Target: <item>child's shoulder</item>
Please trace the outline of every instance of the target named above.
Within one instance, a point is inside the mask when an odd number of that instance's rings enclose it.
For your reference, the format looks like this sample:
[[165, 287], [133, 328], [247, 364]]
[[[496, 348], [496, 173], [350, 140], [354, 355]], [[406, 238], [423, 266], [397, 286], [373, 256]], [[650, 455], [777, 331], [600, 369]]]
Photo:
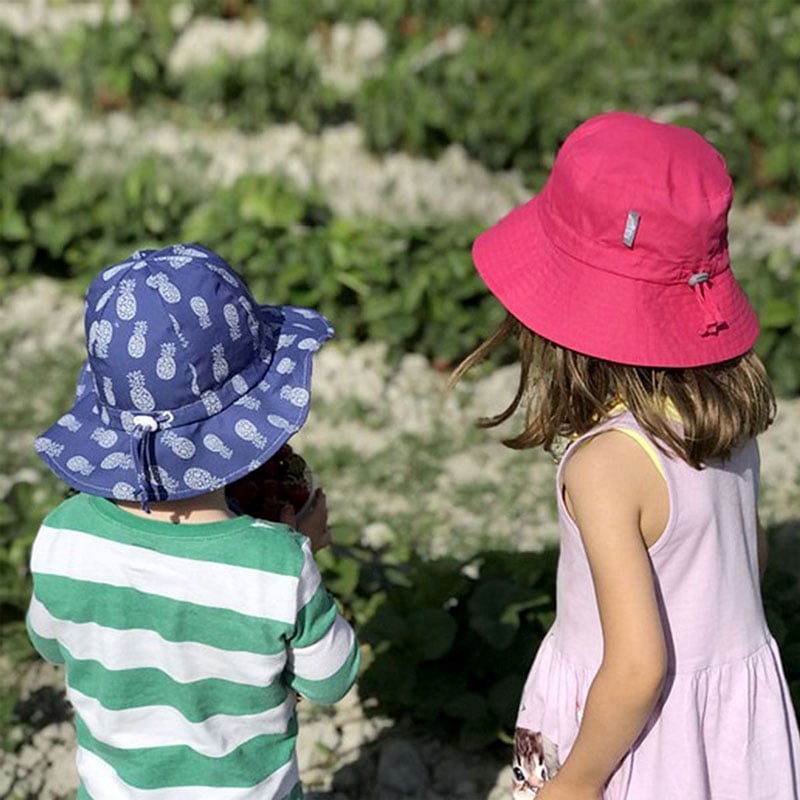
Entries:
[[287, 524], [243, 515], [240, 519], [250, 521], [250, 528], [254, 535], [266, 537], [272, 542], [278, 543], [289, 551], [300, 554], [311, 545], [307, 537]]
[[237, 518], [240, 524], [235, 535], [231, 537], [226, 537], [208, 544], [209, 551], [213, 551], [216, 558], [243, 566], [294, 577], [299, 577], [307, 567], [307, 563], [313, 559], [307, 537], [285, 524], [256, 518], [244, 515]]
[[577, 490], [593, 493], [636, 494], [654, 481], [659, 482], [663, 479], [647, 448], [643, 447], [641, 442], [625, 431], [613, 427], [600, 431], [595, 435], [581, 441], [568, 450], [562, 472], [562, 483], [573, 492]]
[[48, 512], [44, 518], [43, 524], [52, 527], [64, 527], [85, 526], [87, 521], [94, 515], [94, 511], [89, 496], [83, 493], [77, 493], [68, 497]]
[[615, 427], [609, 427], [583, 439], [568, 449], [563, 471], [575, 474], [592, 473], [600, 471], [615, 471], [629, 468], [632, 462], [638, 461], [642, 455], [648, 460], [640, 444], [628, 432]]

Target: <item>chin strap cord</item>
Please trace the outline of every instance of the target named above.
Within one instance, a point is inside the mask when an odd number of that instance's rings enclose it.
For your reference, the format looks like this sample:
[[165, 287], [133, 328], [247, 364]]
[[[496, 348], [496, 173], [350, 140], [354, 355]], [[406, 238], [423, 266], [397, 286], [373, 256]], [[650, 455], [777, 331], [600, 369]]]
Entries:
[[721, 312], [711, 293], [712, 287], [709, 274], [705, 272], [700, 272], [692, 275], [688, 280], [688, 284], [692, 289], [703, 314], [703, 326], [698, 331], [701, 336], [715, 334], [727, 325]]
[[172, 415], [169, 411], [155, 416], [142, 414], [133, 416], [133, 425], [130, 432], [131, 438], [130, 452], [137, 478], [138, 486], [137, 494], [142, 510], [150, 514], [149, 500], [150, 496], [156, 494], [153, 490], [153, 479], [156, 474], [151, 458], [152, 449], [152, 438], [162, 426], [168, 427], [172, 420]]

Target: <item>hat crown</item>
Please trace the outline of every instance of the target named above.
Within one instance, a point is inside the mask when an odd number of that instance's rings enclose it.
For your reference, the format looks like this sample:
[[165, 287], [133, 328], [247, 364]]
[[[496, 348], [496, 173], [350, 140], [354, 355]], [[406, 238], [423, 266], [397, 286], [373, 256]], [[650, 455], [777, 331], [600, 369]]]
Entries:
[[243, 391], [250, 388], [254, 373], [265, 372], [277, 344], [274, 333], [254, 312], [256, 304], [243, 282], [224, 260], [208, 249], [193, 245], [174, 245], [158, 250], [138, 250], [127, 259], [102, 271], [93, 281], [86, 294], [85, 329], [89, 361], [99, 403], [111, 410], [148, 413], [178, 409], [204, 400], [213, 413], [217, 391], [246, 373], [250, 379]]
[[755, 342], [759, 329], [757, 318], [730, 268], [727, 240], [727, 216], [732, 198], [732, 183], [721, 155], [695, 131], [674, 125], [658, 123], [624, 112], [612, 112], [592, 118], [575, 129], [562, 145], [544, 189], [478, 236], [473, 246], [474, 263], [490, 290], [517, 319], [543, 337], [578, 353], [619, 363], [655, 367], [691, 367], [722, 362], [745, 353]]
[[665, 283], [685, 281], [688, 274], [702, 270], [714, 275], [728, 267], [727, 216], [732, 198], [732, 182], [721, 155], [701, 135], [687, 128], [659, 123], [625, 112], [613, 112], [594, 117], [574, 130], [561, 147], [547, 183], [539, 199], [542, 228], [556, 247], [592, 266], [627, 277]]

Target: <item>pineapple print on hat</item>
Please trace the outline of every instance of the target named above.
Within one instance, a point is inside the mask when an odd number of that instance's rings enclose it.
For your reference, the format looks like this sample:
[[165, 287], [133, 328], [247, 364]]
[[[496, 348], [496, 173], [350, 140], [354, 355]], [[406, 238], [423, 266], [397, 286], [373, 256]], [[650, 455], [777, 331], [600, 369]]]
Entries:
[[209, 471], [202, 468], [190, 468], [184, 473], [183, 480], [186, 485], [193, 489], [203, 492], [207, 492], [221, 487], [225, 484], [222, 479], [211, 474]]
[[127, 483], [121, 481], [114, 484], [112, 488], [112, 497], [116, 499], [132, 501], [135, 500], [135, 492], [134, 487]]
[[241, 296], [237, 299], [245, 312], [250, 333], [253, 340], [254, 349], [258, 352], [259, 346], [259, 333], [260, 327], [258, 321], [254, 315], [252, 306], [248, 300], [245, 297]]
[[112, 286], [100, 297], [95, 306], [95, 311], [98, 312], [103, 309], [115, 292], [117, 288], [116, 286]]
[[266, 448], [267, 440], [259, 432], [255, 425], [250, 421], [246, 419], [241, 419], [236, 422], [234, 429], [235, 433], [242, 439], [253, 444], [256, 448], [261, 449]]
[[137, 301], [134, 293], [136, 286], [136, 278], [126, 278], [121, 281], [119, 285], [120, 292], [116, 300], [116, 314], [119, 319], [125, 321], [130, 321], [136, 316], [137, 310]]
[[68, 459], [66, 463], [67, 469], [85, 476], [91, 475], [95, 468], [83, 455], [76, 455]]
[[198, 373], [196, 367], [190, 362], [188, 366], [191, 373], [191, 390], [194, 395], [199, 396], [201, 393], [199, 388], [198, 379]]
[[72, 413], [67, 413], [57, 420], [58, 425], [66, 428], [73, 433], [79, 430], [83, 426]]
[[170, 430], [165, 430], [160, 437], [161, 442], [171, 450], [175, 455], [184, 460], [189, 460], [195, 455], [196, 449], [195, 445], [190, 439], [181, 436]]
[[208, 254], [200, 249], [183, 244], [176, 244], [171, 247], [172, 251], [176, 254], [187, 256], [189, 256], [193, 259], [208, 259]]
[[108, 405], [112, 406], [116, 406], [116, 399], [114, 391], [113, 382], [112, 378], [108, 376], [104, 376], [102, 379], [103, 389], [103, 394]]
[[44, 453], [54, 458], [56, 458], [60, 456], [64, 449], [64, 445], [57, 443], [46, 437], [37, 437], [34, 443], [34, 447], [38, 453]]
[[149, 287], [157, 289], [162, 299], [166, 302], [172, 304], [178, 304], [181, 300], [181, 294], [179, 290], [169, 279], [165, 273], [157, 273], [149, 276], [146, 280], [146, 283]]
[[116, 445], [119, 437], [115, 431], [101, 427], [96, 427], [90, 435], [90, 439], [98, 444], [102, 448], [110, 449]]
[[242, 406], [252, 411], [256, 411], [260, 409], [261, 405], [261, 401], [257, 398], [249, 395], [246, 395], [239, 398], [233, 405]]
[[303, 407], [308, 404], [310, 397], [308, 390], [302, 387], [297, 387], [283, 386], [280, 392], [280, 397], [285, 400], [287, 400], [293, 405], [299, 407]]
[[134, 330], [128, 341], [128, 354], [133, 358], [140, 358], [145, 355], [146, 349], [146, 341], [145, 336], [147, 332], [148, 328], [147, 322], [142, 320], [134, 323]]
[[235, 306], [231, 303], [226, 303], [223, 308], [223, 316], [228, 326], [230, 337], [232, 341], [236, 341], [241, 338], [242, 334], [240, 326], [240, 321], [238, 312]]
[[212, 369], [215, 381], [219, 384], [223, 383], [227, 379], [229, 371], [229, 366], [225, 356], [224, 344], [218, 343], [211, 347], [212, 365]]
[[209, 260], [205, 265], [207, 268], [215, 273], [232, 286], [239, 288], [240, 284], [230, 273]]
[[155, 409], [155, 402], [153, 396], [146, 388], [144, 375], [140, 370], [135, 370], [127, 374], [131, 392], [130, 393], [132, 403], [139, 411], [150, 412]]
[[190, 308], [198, 318], [199, 323], [201, 328], [205, 329], [210, 328], [213, 324], [209, 314], [208, 305], [202, 297], [198, 296], [193, 296], [190, 300]]
[[173, 269], [178, 270], [192, 262], [192, 258], [187, 255], [168, 255], [155, 258], [154, 260], [160, 262], [165, 262]]
[[127, 410], [123, 410], [120, 414], [120, 421], [122, 425], [124, 431], [129, 434], [134, 430], [135, 424], [134, 419], [135, 415], [131, 412]]
[[175, 334], [182, 347], [185, 349], [189, 347], [189, 343], [186, 337], [183, 333], [180, 325], [178, 321], [173, 314], [168, 314]]
[[129, 469], [133, 467], [133, 460], [129, 454], [119, 451], [114, 451], [105, 456], [100, 464], [101, 469], [107, 470], [111, 470], [120, 468]]
[[283, 417], [275, 414], [271, 414], [267, 416], [267, 422], [274, 427], [292, 434], [299, 429]]
[[206, 434], [203, 439], [203, 446], [211, 452], [219, 455], [226, 460], [230, 460], [233, 455], [233, 450], [227, 446], [225, 444], [220, 437], [215, 434]]
[[156, 375], [163, 380], [171, 380], [175, 377], [176, 371], [176, 364], [175, 360], [176, 350], [176, 344], [172, 342], [165, 342], [160, 345], [160, 355], [156, 365]]
[[147, 471], [149, 480], [153, 484], [157, 484], [161, 486], [169, 492], [173, 492], [177, 490], [180, 484], [168, 473], [166, 469], [159, 465], [150, 465]]
[[88, 350], [90, 354], [103, 359], [108, 358], [109, 346], [112, 340], [114, 331], [112, 324], [107, 320], [96, 320], [90, 325], [88, 340]]
[[108, 269], [103, 272], [102, 275], [103, 280], [107, 282], [114, 278], [117, 274], [131, 267], [133, 263], [129, 262], [125, 262]]
[[209, 390], [201, 394], [201, 400], [203, 403], [209, 416], [212, 416], [218, 413], [222, 410], [222, 404], [218, 396], [215, 392]]

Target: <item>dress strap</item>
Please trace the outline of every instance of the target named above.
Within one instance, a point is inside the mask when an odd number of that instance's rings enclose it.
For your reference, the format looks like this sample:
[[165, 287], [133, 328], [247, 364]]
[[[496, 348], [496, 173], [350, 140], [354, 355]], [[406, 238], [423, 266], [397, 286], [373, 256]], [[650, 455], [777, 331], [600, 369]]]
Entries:
[[612, 427], [608, 430], [615, 430], [627, 435], [638, 443], [646, 453], [662, 477], [666, 480], [666, 475], [662, 464], [657, 454], [656, 449], [651, 441], [639, 431], [628, 427], [620, 426], [622, 427]]

